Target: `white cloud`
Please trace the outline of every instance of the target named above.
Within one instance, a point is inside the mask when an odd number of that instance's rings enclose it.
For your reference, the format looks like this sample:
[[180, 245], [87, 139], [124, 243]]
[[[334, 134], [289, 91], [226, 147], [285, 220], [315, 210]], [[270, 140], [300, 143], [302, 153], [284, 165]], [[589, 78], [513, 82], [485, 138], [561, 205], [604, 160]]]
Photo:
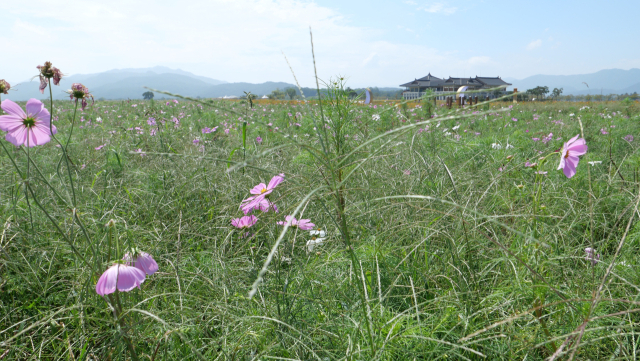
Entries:
[[418, 8], [418, 10], [422, 10], [429, 13], [441, 13], [449, 15], [454, 13], [458, 10], [457, 9], [456, 7], [451, 7], [443, 3], [435, 3], [428, 5], [423, 6]]
[[[139, 68], [159, 65], [181, 69], [212, 78], [234, 82], [294, 81], [281, 52], [286, 54], [302, 86], [312, 86], [314, 82], [309, 33], [309, 25], [312, 29], [319, 76], [327, 81], [330, 76], [345, 75], [349, 80], [349, 86], [395, 86], [430, 72], [437, 76], [461, 76], [458, 72], [492, 74], [500, 68], [487, 57], [477, 56], [466, 58], [458, 53], [445, 53], [425, 45], [404, 43], [402, 39], [381, 42], [381, 30], [352, 26], [339, 12], [316, 3], [293, 0], [194, 0], [178, 5], [172, 2], [160, 1], [149, 7], [143, 2], [124, 0], [111, 0], [107, 6], [81, 0], [54, 1], [50, 0], [21, 0], [20, 2], [0, 1], [0, 19], [12, 25], [0, 37], [4, 52], [2, 77], [17, 80], [29, 79], [37, 73], [36, 66], [50, 60], [67, 75], [94, 73], [117, 68]], [[447, 6], [443, 5], [437, 11], [446, 13]]]
[[364, 66], [368, 64], [368, 63], [378, 54], [374, 52], [372, 53], [362, 62], [362, 66]]
[[542, 40], [540, 39], [533, 41], [529, 43], [526, 47], [527, 50], [532, 50], [538, 48], [542, 45]]

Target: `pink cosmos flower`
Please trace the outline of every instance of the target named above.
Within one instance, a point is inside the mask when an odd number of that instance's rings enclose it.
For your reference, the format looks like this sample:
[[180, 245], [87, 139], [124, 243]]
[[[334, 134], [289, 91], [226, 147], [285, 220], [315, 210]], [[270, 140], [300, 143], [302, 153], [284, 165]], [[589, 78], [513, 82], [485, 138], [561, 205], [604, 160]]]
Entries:
[[559, 162], [558, 170], [563, 169], [564, 174], [569, 178], [573, 177], [576, 173], [576, 168], [578, 164], [580, 155], [584, 155], [587, 151], [586, 141], [583, 138], [578, 140], [579, 134], [578, 134], [563, 145], [563, 147], [560, 153], [561, 155], [560, 164]]
[[59, 85], [60, 80], [64, 76], [58, 68], [52, 66], [52, 62], [46, 61], [44, 66], [37, 66], [37, 68], [40, 72], [39, 76], [40, 84], [39, 89], [42, 94], [44, 94], [44, 90], [48, 84], [47, 79], [53, 79], [54, 85]]
[[50, 115], [42, 102], [36, 99], [30, 99], [26, 105], [26, 114], [19, 105], [10, 100], [4, 100], [1, 104], [2, 109], [10, 115], [0, 116], [0, 130], [9, 132], [4, 139], [17, 146], [25, 144], [31, 147], [44, 144], [50, 141], [51, 132], [50, 127], [55, 135], [57, 132], [56, 126], [50, 125]]
[[598, 263], [600, 258], [600, 254], [596, 254], [596, 250], [592, 248], [588, 247], [586, 248], [585, 249], [586, 255], [586, 259], [589, 261], [591, 261], [593, 266], [594, 266]]
[[299, 220], [289, 215], [285, 217], [285, 221], [284, 222], [280, 221], [276, 223], [279, 225], [283, 225], [287, 224], [291, 227], [298, 228], [302, 230], [310, 230], [314, 228], [315, 224], [311, 223], [309, 219], [301, 219]]
[[231, 225], [239, 229], [243, 229], [248, 228], [252, 226], [257, 223], [258, 219], [256, 216], [252, 215], [250, 216], [244, 216], [240, 218], [236, 218], [231, 220]]
[[256, 139], [256, 142], [259, 144], [261, 144], [263, 140], [262, 139], [259, 135]]
[[138, 268], [122, 264], [114, 264], [101, 275], [96, 285], [96, 292], [102, 296], [113, 293], [117, 289], [122, 292], [127, 292], [136, 287], [140, 288], [140, 285], [145, 281], [145, 272]]
[[623, 139], [628, 142], [633, 142], [634, 138], [632, 134], [631, 136], [630, 134], [626, 136]]
[[281, 174], [273, 177], [270, 181], [268, 185], [261, 183], [257, 185], [252, 189], [251, 188], [250, 193], [255, 195], [242, 201], [241, 206], [242, 211], [246, 214], [256, 209], [259, 209], [266, 213], [272, 207], [277, 213], [277, 208], [273, 204], [266, 199], [269, 195], [278, 185], [284, 181], [284, 174]]
[[145, 252], [134, 250], [133, 255], [127, 252], [122, 259], [126, 261], [126, 265], [131, 266], [143, 271], [146, 275], [153, 275], [158, 269], [158, 265], [151, 255]]
[[601, 134], [605, 135], [609, 133], [603, 128], [600, 129]]

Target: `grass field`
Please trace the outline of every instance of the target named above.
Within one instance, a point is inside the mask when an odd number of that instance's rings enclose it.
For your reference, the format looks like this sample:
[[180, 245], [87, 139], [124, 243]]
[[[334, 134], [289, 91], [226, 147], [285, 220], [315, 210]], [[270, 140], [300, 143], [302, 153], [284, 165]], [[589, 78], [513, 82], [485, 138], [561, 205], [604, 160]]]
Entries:
[[[26, 150], [2, 139], [0, 186], [0, 359], [9, 360], [469, 360], [559, 359], [636, 360], [640, 351], [640, 226], [637, 222], [640, 182], [640, 105], [636, 102], [578, 103], [489, 103], [462, 109], [379, 102], [368, 106], [349, 100], [335, 81], [323, 101], [254, 103], [215, 101], [100, 101], [82, 111], [74, 102], [54, 101], [53, 114], [57, 140]], [[134, 247], [152, 255], [160, 268], [138, 288], [102, 297], [95, 292], [99, 276]], [[230, 220], [244, 216], [239, 205], [256, 185], [282, 173], [285, 180], [270, 191], [269, 199], [279, 212], [255, 210], [256, 224], [238, 231]], [[579, 133], [589, 148], [570, 179], [557, 169], [563, 144]], [[277, 225], [289, 215], [308, 220], [325, 233], [321, 243], [307, 229]], [[587, 247], [595, 249], [594, 257], [588, 260]]]

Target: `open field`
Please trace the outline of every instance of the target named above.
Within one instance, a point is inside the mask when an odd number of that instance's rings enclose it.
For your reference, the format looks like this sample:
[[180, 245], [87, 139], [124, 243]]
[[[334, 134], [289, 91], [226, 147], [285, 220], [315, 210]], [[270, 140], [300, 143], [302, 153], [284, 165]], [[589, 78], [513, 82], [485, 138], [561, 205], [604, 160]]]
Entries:
[[[640, 351], [640, 226], [637, 221], [640, 190], [640, 106], [637, 102], [547, 103], [492, 103], [461, 109], [381, 102], [367, 106], [348, 100], [340, 83], [332, 83], [324, 102], [241, 102], [147, 101], [97, 102], [83, 111], [71, 101], [55, 101], [53, 115], [58, 139], [29, 149], [0, 140], [0, 320], [0, 360], [357, 360], [516, 359], [541, 360], [557, 354], [558, 359], [636, 360]], [[101, 274], [135, 247], [152, 255], [160, 268], [137, 288], [100, 297], [95, 290]], [[281, 174], [285, 181], [269, 189], [266, 212], [255, 210], [256, 224], [237, 230], [230, 221], [244, 215], [239, 206], [255, 186]], [[588, 147], [570, 179], [558, 167], [562, 145], [580, 133]], [[307, 228], [277, 225], [288, 215], [310, 220], [323, 234], [312, 235]], [[590, 260], [584, 248], [596, 249]]]

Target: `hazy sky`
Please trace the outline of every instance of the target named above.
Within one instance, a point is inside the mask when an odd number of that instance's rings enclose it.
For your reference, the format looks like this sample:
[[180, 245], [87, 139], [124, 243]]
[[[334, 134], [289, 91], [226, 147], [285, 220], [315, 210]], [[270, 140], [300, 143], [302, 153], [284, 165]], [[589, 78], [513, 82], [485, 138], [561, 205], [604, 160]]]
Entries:
[[117, 68], [167, 66], [230, 82], [294, 81], [282, 53], [286, 54], [302, 86], [310, 86], [314, 83], [309, 28], [313, 30], [317, 68], [321, 79], [341, 75], [347, 77], [349, 86], [395, 86], [430, 73], [439, 77], [477, 75], [522, 78], [537, 74], [578, 74], [613, 68], [640, 68], [639, 0], [600, 1], [546, 0], [529, 1], [515, 0], [434, 1], [284, 0], [94, 0], [0, 0], [0, 42], [4, 51], [0, 62], [0, 79], [17, 82], [37, 74], [36, 66], [49, 60], [66, 74], [94, 73]]

